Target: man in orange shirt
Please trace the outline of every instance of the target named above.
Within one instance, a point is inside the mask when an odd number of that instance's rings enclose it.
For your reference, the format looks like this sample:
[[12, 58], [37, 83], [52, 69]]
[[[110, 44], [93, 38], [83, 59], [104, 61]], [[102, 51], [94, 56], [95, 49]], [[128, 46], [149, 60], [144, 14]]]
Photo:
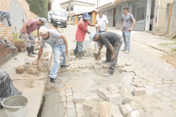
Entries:
[[81, 18], [78, 24], [77, 30], [76, 33], [76, 38], [77, 42], [76, 47], [74, 51], [74, 55], [78, 58], [82, 58], [83, 56], [82, 52], [83, 46], [83, 42], [85, 39], [85, 37], [86, 33], [90, 34], [90, 33], [87, 28], [87, 25], [92, 26], [96, 26], [92, 24], [89, 23], [91, 22], [87, 21], [90, 19], [89, 15], [86, 11], [85, 13], [84, 11], [83, 18]]

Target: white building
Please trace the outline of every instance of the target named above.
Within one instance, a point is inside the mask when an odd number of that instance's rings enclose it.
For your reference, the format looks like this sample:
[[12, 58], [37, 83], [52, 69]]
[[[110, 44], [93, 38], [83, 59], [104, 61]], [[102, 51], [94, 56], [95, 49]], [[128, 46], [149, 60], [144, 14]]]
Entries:
[[[77, 0], [70, 0], [70, 13], [71, 17], [72, 15], [88, 11], [94, 10], [95, 8], [95, 4], [87, 2], [85, 2]], [[61, 3], [60, 4], [62, 11], [64, 8], [67, 12], [67, 16], [69, 16], [69, 0], [68, 1]]]

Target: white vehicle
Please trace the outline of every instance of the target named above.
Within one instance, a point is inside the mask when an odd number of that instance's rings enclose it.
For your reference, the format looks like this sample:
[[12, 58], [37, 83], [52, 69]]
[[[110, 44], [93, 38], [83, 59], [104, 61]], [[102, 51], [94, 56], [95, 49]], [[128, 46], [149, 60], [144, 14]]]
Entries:
[[57, 27], [60, 26], [67, 27], [67, 15], [66, 11], [60, 11], [54, 10], [50, 12], [48, 16], [49, 22], [50, 22], [54, 25], [53, 26]]

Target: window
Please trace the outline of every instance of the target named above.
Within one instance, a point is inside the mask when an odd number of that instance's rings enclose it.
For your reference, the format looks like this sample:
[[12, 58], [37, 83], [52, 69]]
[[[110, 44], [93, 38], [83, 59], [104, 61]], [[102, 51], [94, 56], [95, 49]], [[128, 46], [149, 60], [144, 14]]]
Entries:
[[58, 11], [53, 11], [53, 15], [61, 16], [66, 17], [66, 12]]

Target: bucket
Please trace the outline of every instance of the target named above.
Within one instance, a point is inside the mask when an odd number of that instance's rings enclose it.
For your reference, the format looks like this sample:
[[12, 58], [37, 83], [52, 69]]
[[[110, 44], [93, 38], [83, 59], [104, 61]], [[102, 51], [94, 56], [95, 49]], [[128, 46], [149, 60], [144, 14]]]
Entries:
[[26, 97], [18, 95], [14, 95], [16, 96], [12, 96], [7, 98], [2, 101], [2, 103], [1, 103], [6, 113], [7, 117], [25, 117], [27, 108], [27, 105], [28, 101]]

